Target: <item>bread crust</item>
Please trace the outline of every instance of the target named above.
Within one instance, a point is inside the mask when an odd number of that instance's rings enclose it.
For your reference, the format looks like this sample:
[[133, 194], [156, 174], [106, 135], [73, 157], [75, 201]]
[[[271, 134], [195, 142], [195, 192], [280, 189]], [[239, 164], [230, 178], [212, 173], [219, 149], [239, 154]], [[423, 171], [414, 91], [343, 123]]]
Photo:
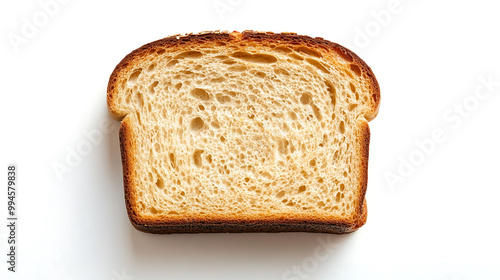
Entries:
[[[380, 91], [378, 83], [371, 69], [356, 54], [341, 46], [323, 39], [297, 35], [293, 33], [278, 33], [245, 31], [241, 33], [211, 32], [181, 36], [171, 36], [145, 45], [129, 54], [117, 65], [110, 78], [107, 91], [107, 99], [108, 109], [112, 117], [117, 120], [122, 120], [120, 131], [120, 143], [123, 171], [126, 206], [129, 218], [134, 227], [140, 231], [152, 233], [251, 232], [274, 232], [293, 231], [343, 234], [353, 232], [366, 223], [367, 209], [365, 195], [367, 187], [369, 146], [370, 136], [368, 121], [372, 119], [377, 115], [380, 101]], [[232, 40], [246, 40], [250, 42], [257, 42], [264, 41], [280, 44], [304, 45], [317, 50], [323, 49], [334, 51], [348, 61], [358, 66], [366, 78], [370, 81], [372, 105], [365, 116], [366, 120], [361, 120], [358, 125], [357, 135], [360, 172], [360, 195], [358, 199], [356, 215], [345, 219], [332, 221], [321, 217], [311, 217], [311, 215], [294, 215], [288, 218], [282, 215], [250, 216], [204, 215], [206, 216], [177, 217], [170, 215], [143, 216], [137, 210], [137, 191], [138, 182], [134, 167], [137, 163], [135, 158], [136, 144], [134, 118], [121, 112], [114, 102], [118, 87], [117, 82], [133, 65], [134, 60], [139, 59], [150, 53], [170, 47], [181, 48], [185, 45], [212, 43], [216, 44], [225, 43]]]

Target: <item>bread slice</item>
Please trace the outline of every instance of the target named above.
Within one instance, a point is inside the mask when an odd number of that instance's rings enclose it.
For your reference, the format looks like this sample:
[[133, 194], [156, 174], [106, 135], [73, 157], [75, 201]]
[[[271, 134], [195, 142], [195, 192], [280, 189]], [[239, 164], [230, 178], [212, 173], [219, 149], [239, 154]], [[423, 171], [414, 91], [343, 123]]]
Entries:
[[380, 101], [379, 86], [370, 68], [355, 54], [342, 46], [322, 39], [288, 33], [246, 32], [211, 32], [168, 37], [145, 45], [126, 56], [116, 67], [110, 78], [107, 95], [108, 110], [114, 118], [121, 121], [120, 135], [126, 202], [129, 218], [138, 230], [154, 233], [249, 232], [305, 231], [309, 232], [346, 233], [354, 231], [366, 222], [366, 197], [369, 136], [368, 122], [376, 116]]

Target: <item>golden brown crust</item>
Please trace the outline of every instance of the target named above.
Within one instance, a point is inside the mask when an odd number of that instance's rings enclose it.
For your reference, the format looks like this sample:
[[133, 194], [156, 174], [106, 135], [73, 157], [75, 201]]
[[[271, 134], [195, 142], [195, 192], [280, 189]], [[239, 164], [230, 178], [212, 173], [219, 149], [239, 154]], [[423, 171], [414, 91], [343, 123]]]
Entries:
[[107, 99], [108, 109], [113, 118], [119, 120], [123, 119], [120, 130], [120, 142], [124, 179], [125, 195], [127, 210], [131, 223], [139, 230], [152, 233], [190, 233], [213, 232], [273, 232], [292, 231], [334, 233], [340, 234], [354, 231], [366, 223], [367, 211], [365, 196], [367, 184], [368, 152], [370, 134], [367, 122], [363, 120], [360, 124], [358, 134], [360, 154], [360, 175], [362, 179], [359, 186], [360, 192], [357, 214], [353, 217], [343, 220], [329, 221], [319, 217], [313, 218], [309, 215], [297, 215], [290, 218], [278, 215], [261, 218], [255, 217], [230, 217], [213, 215], [209, 216], [185, 217], [170, 217], [158, 215], [153, 218], [148, 216], [142, 216], [137, 211], [137, 189], [134, 171], [136, 162], [134, 156], [136, 147], [133, 115], [129, 117], [118, 109], [114, 101], [118, 88], [117, 82], [122, 74], [132, 66], [133, 61], [146, 55], [167, 48], [178, 48], [183, 45], [194, 44], [221, 44], [233, 40], [247, 41], [257, 43], [263, 41], [279, 44], [286, 44], [333, 51], [350, 63], [357, 65], [368, 80], [371, 87], [372, 106], [364, 118], [369, 121], [377, 115], [380, 99], [380, 89], [371, 69], [355, 54], [349, 50], [337, 44], [318, 38], [297, 35], [293, 33], [278, 33], [245, 31], [229, 33], [212, 32], [200, 34], [191, 34], [184, 36], [174, 36], [162, 39], [145, 45], [129, 54], [117, 65], [110, 78], [107, 91]]
[[361, 172], [360, 176], [361, 178], [359, 187], [360, 193], [357, 212], [358, 216], [356, 223], [357, 227], [361, 227], [366, 222], [367, 216], [367, 205], [365, 197], [366, 192], [367, 188], [368, 178], [368, 168], [369, 152], [370, 132], [368, 122], [361, 120], [359, 125], [358, 136], [357, 138], [359, 142], [359, 161], [358, 165], [360, 166], [359, 171]]
[[125, 117], [121, 123], [119, 134], [120, 142], [120, 146], [122, 162], [124, 183], [124, 190], [126, 206], [129, 218], [132, 224], [135, 225], [142, 222], [136, 210], [137, 208], [135, 204], [136, 200], [136, 195], [135, 191], [136, 189], [134, 181], [134, 170], [135, 158], [134, 158], [136, 146], [132, 121], [131, 117]]

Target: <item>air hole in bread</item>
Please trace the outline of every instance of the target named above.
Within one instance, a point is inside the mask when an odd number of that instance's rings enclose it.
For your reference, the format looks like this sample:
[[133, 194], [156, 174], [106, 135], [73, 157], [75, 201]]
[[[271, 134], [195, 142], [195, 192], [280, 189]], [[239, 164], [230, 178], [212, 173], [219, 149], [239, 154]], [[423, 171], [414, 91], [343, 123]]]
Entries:
[[161, 147], [159, 143], [155, 143], [154, 145], [154, 149], [156, 153], [157, 151], [159, 154], [160, 150]]
[[326, 80], [325, 82], [327, 89], [328, 92], [331, 100], [331, 103], [335, 109], [336, 101], [336, 90], [334, 86], [330, 81]]
[[298, 193], [302, 193], [306, 191], [306, 189], [307, 189], [305, 185], [303, 185], [298, 188]]
[[266, 74], [264, 72], [259, 71], [251, 73], [256, 77], [264, 79], [265, 77], [266, 79]]
[[212, 159], [212, 155], [211, 154], [207, 154], [206, 159], [209, 164], [212, 164], [213, 160]]
[[302, 46], [302, 47], [297, 48], [296, 50], [303, 53], [316, 57], [321, 58], [322, 56], [323, 55], [314, 50], [307, 47]]
[[293, 53], [289, 54], [290, 57], [296, 60], [300, 61], [304, 59], [303, 57], [295, 53]]
[[353, 83], [349, 83], [349, 85], [351, 92], [356, 93], [356, 88], [354, 84]]
[[202, 118], [200, 117], [195, 117], [191, 122], [191, 130], [196, 132], [201, 130], [203, 128], [204, 124], [204, 122]]
[[230, 96], [234, 98], [235, 97], [239, 94], [238, 93], [234, 91], [223, 91], [225, 92]]
[[210, 80], [210, 82], [215, 83], [220, 83], [225, 81], [227, 79], [223, 77], [216, 77], [218, 78], [214, 78]]
[[144, 104], [144, 100], [143, 96], [141, 92], [136, 92], [135, 96], [135, 100], [138, 107], [141, 108], [142, 108]]
[[349, 111], [353, 111], [358, 105], [359, 104], [356, 104], [352, 103], [354, 104], [349, 104], [348, 109]]
[[217, 129], [221, 128], [220, 127], [220, 123], [216, 121], [213, 121], [209, 124], [211, 124], [211, 126]]
[[171, 61], [167, 63], [167, 67], [172, 67], [176, 65], [179, 61], [175, 59], [173, 60], [171, 60]]
[[276, 196], [278, 199], [283, 197], [286, 193], [284, 190], [279, 191], [276, 195]]
[[266, 171], [265, 172], [261, 172], [260, 174], [267, 179], [272, 179], [272, 177], [270, 173]]
[[323, 64], [316, 60], [311, 58], [307, 58], [306, 61], [310, 63], [310, 64], [314, 66], [318, 69], [327, 74], [331, 73], [330, 72]]
[[140, 201], [139, 204], [139, 208], [140, 210], [144, 210], [146, 207], [144, 202]]
[[288, 76], [290, 75], [289, 72], [284, 69], [280, 68], [276, 68], [273, 70], [275, 74], [279, 75], [283, 75]]
[[349, 54], [344, 50], [338, 47], [332, 49], [342, 58], [346, 61], [349, 62], [353, 62], [353, 59], [351, 55]]
[[280, 47], [275, 47], [274, 50], [275, 51], [279, 53], [284, 53], [286, 54], [292, 52], [292, 49], [289, 48], [284, 46], [278, 46]]
[[246, 52], [236, 52], [231, 55], [231, 56], [235, 58], [243, 60], [248, 62], [259, 63], [273, 63], [277, 61], [276, 57], [271, 55], [265, 54], [253, 54]]
[[345, 126], [344, 121], [341, 121], [339, 125], [339, 130], [343, 135], [345, 132]]
[[289, 140], [279, 140], [278, 143], [278, 150], [280, 154], [284, 155], [288, 153]]
[[202, 158], [201, 156], [204, 151], [205, 150], [196, 150], [193, 154], [193, 158], [195, 166], [200, 167], [202, 167]]
[[361, 72], [360, 68], [356, 65], [354, 64], [350, 64], [350, 68], [357, 76], [361, 76]]
[[162, 178], [158, 178], [155, 184], [159, 189], [163, 189], [165, 186], [164, 182]]
[[150, 94], [156, 93], [155, 92], [155, 88], [159, 83], [159, 81], [156, 81], [150, 85], [148, 90]]
[[231, 65], [237, 63], [236, 60], [229, 58], [227, 60], [226, 58], [223, 62], [224, 64]]
[[309, 104], [311, 102], [312, 98], [310, 94], [308, 93], [303, 93], [300, 98], [300, 102], [305, 105]]
[[210, 96], [206, 90], [199, 88], [195, 88], [191, 91], [191, 95], [196, 98], [203, 101], [208, 101], [210, 98]]
[[235, 65], [228, 67], [229, 72], [230, 71], [237, 72], [242, 72], [247, 70], [248, 68], [246, 66], [242, 65]]
[[177, 169], [177, 167], [175, 155], [174, 153], [169, 153], [169, 158], [170, 164], [172, 168]]
[[335, 202], [338, 203], [340, 202], [341, 197], [341, 193], [339, 192], [337, 192], [335, 196]]
[[150, 64], [151, 65], [147, 68], [147, 72], [153, 72], [155, 69], [157, 65], [156, 63], [154, 63]]
[[139, 76], [142, 72], [142, 68], [140, 68], [136, 70], [129, 76], [128, 81], [128, 82], [132, 83], [136, 83]]
[[187, 51], [182, 53], [181, 53], [177, 55], [174, 59], [178, 59], [193, 58], [199, 58], [203, 56], [203, 54], [201, 52], [197, 51]]
[[226, 103], [231, 102], [231, 97], [224, 95], [219, 93], [219, 94], [216, 95], [216, 98], [218, 102], [222, 104]]
[[314, 114], [316, 118], [320, 121], [322, 120], [322, 117], [320, 109], [313, 103], [311, 103], [311, 106]]

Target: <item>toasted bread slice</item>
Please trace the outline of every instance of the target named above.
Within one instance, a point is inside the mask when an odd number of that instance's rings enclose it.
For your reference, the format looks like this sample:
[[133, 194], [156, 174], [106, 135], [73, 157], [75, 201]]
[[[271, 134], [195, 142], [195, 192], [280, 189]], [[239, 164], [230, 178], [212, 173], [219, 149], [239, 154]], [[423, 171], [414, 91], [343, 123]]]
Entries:
[[110, 78], [107, 95], [109, 113], [121, 123], [120, 135], [126, 203], [129, 217], [133, 225], [141, 231], [156, 233], [255, 232], [304, 231], [310, 232], [345, 233], [354, 231], [365, 223], [367, 214], [365, 196], [367, 184], [368, 152], [370, 134], [368, 124], [377, 115], [380, 97], [379, 86], [370, 68], [355, 54], [342, 46], [322, 39], [287, 33], [276, 34], [247, 31], [241, 33], [212, 32], [169, 37], [145, 45], [126, 56], [116, 67]]

